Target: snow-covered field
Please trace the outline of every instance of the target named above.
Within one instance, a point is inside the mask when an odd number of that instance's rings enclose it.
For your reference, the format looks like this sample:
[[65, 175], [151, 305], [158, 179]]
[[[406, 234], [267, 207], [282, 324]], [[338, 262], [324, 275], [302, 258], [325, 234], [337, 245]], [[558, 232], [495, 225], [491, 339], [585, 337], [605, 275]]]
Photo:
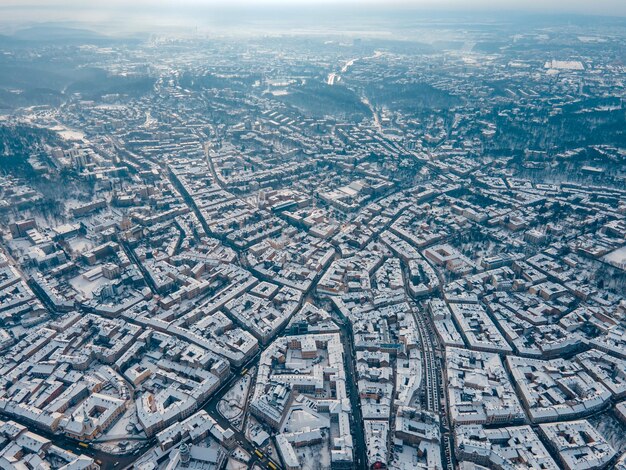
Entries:
[[86, 139], [84, 133], [80, 131], [67, 128], [60, 125], [50, 128], [55, 131], [64, 139], [70, 141], [85, 141]]
[[244, 405], [247, 401], [247, 397], [249, 392], [251, 383], [255, 373], [255, 369], [251, 369], [246, 375], [241, 377], [224, 396], [218, 404], [218, 411], [226, 418], [230, 420], [237, 429], [241, 429], [243, 422]]
[[89, 299], [93, 298], [93, 292], [100, 287], [106, 283], [110, 282], [108, 279], [101, 275], [91, 280], [87, 279], [81, 274], [69, 280], [69, 284], [85, 299]]
[[568, 61], [556, 60], [547, 61], [544, 65], [544, 68], [548, 69], [563, 70], [584, 70], [583, 64], [579, 61], [574, 60]]
[[330, 450], [328, 441], [324, 441], [323, 443], [316, 445], [297, 448], [295, 450], [301, 465], [302, 470], [324, 470], [330, 468]]
[[626, 266], [626, 245], [613, 251], [607, 254], [603, 257], [604, 261], [614, 266], [620, 267], [621, 266]]

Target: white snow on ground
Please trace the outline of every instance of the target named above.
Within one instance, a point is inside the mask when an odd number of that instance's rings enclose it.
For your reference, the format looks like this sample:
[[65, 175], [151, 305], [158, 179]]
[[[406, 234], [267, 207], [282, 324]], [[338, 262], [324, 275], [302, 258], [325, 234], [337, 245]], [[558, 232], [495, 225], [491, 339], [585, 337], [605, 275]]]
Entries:
[[297, 455], [300, 463], [302, 470], [324, 470], [330, 468], [330, 451], [328, 442], [327, 440], [320, 444], [312, 446], [307, 446], [295, 449]]
[[548, 69], [563, 70], [584, 70], [583, 64], [579, 61], [570, 61], [552, 60], [548, 61], [544, 64], [544, 68]]
[[64, 126], [58, 125], [59, 126], [52, 127], [51, 130], [55, 131], [64, 139], [70, 141], [87, 141], [84, 133], [80, 131], [70, 129]]
[[72, 252], [81, 253], [90, 249], [95, 246], [93, 242], [85, 237], [81, 236], [77, 236], [69, 239], [68, 243]]
[[[106, 452], [113, 453], [125, 453], [135, 448], [144, 445], [146, 440], [128, 440], [128, 436], [139, 437], [146, 438], [145, 432], [139, 430], [135, 425], [137, 423], [136, 408], [135, 403], [131, 402], [127, 409], [120, 419], [115, 422], [107, 431], [94, 442], [94, 446]], [[120, 447], [119, 443], [125, 443]], [[102, 440], [107, 442], [96, 442]]]
[[244, 404], [252, 378], [254, 375], [254, 369], [253, 369], [239, 379], [230, 389], [224, 396], [223, 399], [227, 401], [233, 401]]
[[407, 445], [403, 445], [401, 451], [395, 453], [393, 458], [389, 465], [389, 469], [405, 469], [414, 468], [418, 460], [417, 455], [418, 450], [415, 448]]
[[607, 254], [603, 257], [604, 261], [615, 266], [626, 266], [626, 245], [613, 251]]
[[603, 43], [607, 41], [605, 38], [603, 38], [595, 36], [578, 36], [578, 40], [581, 42], [586, 43]]
[[241, 416], [243, 411], [239, 406], [242, 402], [231, 400], [227, 401], [223, 399], [218, 403], [218, 411], [226, 418], [231, 421], [233, 421]]
[[225, 418], [229, 419], [236, 428], [241, 430], [243, 422], [243, 407], [246, 402], [247, 404], [247, 398], [255, 371], [253, 367], [246, 375], [241, 377], [229, 390], [218, 404], [218, 410]]
[[226, 466], [226, 470], [246, 470], [248, 469], [248, 465], [244, 463], [242, 463], [232, 458], [229, 458]]
[[248, 440], [253, 441], [256, 435], [263, 431], [262, 425], [252, 416], [250, 416], [247, 422], [245, 431], [245, 435]]
[[126, 436], [131, 435], [135, 436], [138, 434], [145, 438], [145, 434], [142, 430], [140, 433], [135, 429], [138, 427], [138, 421], [136, 413], [136, 405], [134, 401], [131, 401], [127, 409], [120, 419], [113, 424], [102, 437], [106, 439], [118, 436]]
[[93, 293], [96, 289], [110, 281], [106, 278], [101, 275], [91, 281], [84, 277], [83, 273], [69, 280], [69, 284], [85, 299], [89, 299], [93, 298]]
[[[231, 455], [232, 459], [229, 459], [229, 466], [226, 468], [248, 468], [247, 463], [250, 458], [250, 454], [246, 452], [243, 448], [239, 447], [234, 449]], [[243, 467], [234, 466], [230, 467], [231, 462], [234, 464], [244, 462]]]

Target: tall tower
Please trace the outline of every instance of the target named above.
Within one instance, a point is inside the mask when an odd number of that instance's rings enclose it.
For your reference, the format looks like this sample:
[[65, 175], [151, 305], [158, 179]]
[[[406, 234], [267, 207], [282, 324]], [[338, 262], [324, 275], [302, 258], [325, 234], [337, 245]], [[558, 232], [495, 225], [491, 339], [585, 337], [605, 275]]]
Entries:
[[181, 445], [179, 450], [180, 454], [181, 463], [182, 467], [188, 467], [190, 462], [191, 455], [190, 454], [190, 450], [189, 446], [185, 443], [181, 444]]

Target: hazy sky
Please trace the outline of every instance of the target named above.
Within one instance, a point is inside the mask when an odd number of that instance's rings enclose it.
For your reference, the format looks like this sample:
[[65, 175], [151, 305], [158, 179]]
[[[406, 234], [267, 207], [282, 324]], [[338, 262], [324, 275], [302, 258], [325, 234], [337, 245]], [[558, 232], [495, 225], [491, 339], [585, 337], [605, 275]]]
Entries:
[[350, 3], [357, 4], [370, 3], [387, 5], [391, 4], [400, 5], [412, 5], [416, 6], [428, 4], [444, 7], [449, 6], [461, 7], [468, 9], [478, 5], [515, 5], [519, 7], [535, 4], [551, 4], [565, 8], [571, 5], [582, 5], [587, 4], [613, 6], [618, 6], [624, 3], [620, 0], [597, 0], [593, 2], [569, 0], [501, 0], [497, 1], [471, 0], [227, 0], [131, 0], [11, 0], [0, 0], [0, 4], [6, 6], [20, 6], [79, 5], [113, 5], [126, 6], [130, 4], [155, 5], [176, 5], [187, 4], [204, 5], [208, 4], [219, 5], [226, 5], [235, 3], [246, 4], [281, 4], [285, 5], [302, 4], [329, 4]]
[[[266, 21], [280, 21], [280, 13], [284, 12], [283, 24], [302, 22], [321, 15], [335, 23], [348, 22], [357, 15], [363, 15], [372, 10], [382, 10], [386, 13], [409, 9], [417, 15], [421, 12], [446, 12], [483, 14], [516, 11], [532, 13], [602, 15], [617, 17], [626, 17], [626, 0], [226, 0], [22, 0], [0, 0], [0, 33], [18, 29], [26, 25], [43, 22], [59, 22], [101, 29], [111, 26], [111, 31], [146, 31], [150, 28], [178, 28], [191, 25], [198, 27], [227, 27], [222, 19], [227, 18], [229, 23], [241, 22], [246, 25], [255, 20]], [[298, 9], [304, 9], [312, 15], [298, 14]]]
[[0, 0], [0, 6], [22, 8], [35, 6], [49, 9], [61, 7], [83, 8], [87, 6], [92, 6], [109, 8], [113, 7], [126, 8], [130, 5], [148, 7], [213, 6], [223, 7], [237, 5], [274, 5], [290, 7], [297, 5], [317, 5], [327, 7], [340, 4], [359, 6], [365, 4], [386, 6], [425, 8], [442, 10], [449, 9], [461, 9], [465, 11], [476, 9], [520, 10], [533, 11], [544, 11], [548, 10], [554, 12], [626, 15], [626, 1], [622, 0], [473, 0]]

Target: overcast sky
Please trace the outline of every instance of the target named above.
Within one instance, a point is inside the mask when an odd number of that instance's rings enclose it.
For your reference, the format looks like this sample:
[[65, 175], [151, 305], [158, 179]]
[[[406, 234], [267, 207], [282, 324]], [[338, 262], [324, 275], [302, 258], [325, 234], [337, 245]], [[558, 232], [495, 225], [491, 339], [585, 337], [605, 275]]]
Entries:
[[363, 15], [374, 9], [391, 12], [409, 9], [418, 12], [444, 12], [485, 14], [517, 11], [531, 13], [601, 15], [626, 18], [626, 0], [0, 0], [0, 25], [3, 31], [14, 30], [29, 24], [43, 22], [62, 22], [97, 28], [106, 25], [117, 25], [121, 29], [163, 26], [178, 27], [191, 24], [197, 27], [219, 25], [223, 17], [232, 23], [241, 20], [248, 23], [253, 19], [279, 21], [280, 11], [285, 12], [284, 23], [312, 20], [313, 15], [298, 15], [296, 10], [305, 8], [316, 15], [325, 15], [334, 22], [353, 19], [355, 15]]

